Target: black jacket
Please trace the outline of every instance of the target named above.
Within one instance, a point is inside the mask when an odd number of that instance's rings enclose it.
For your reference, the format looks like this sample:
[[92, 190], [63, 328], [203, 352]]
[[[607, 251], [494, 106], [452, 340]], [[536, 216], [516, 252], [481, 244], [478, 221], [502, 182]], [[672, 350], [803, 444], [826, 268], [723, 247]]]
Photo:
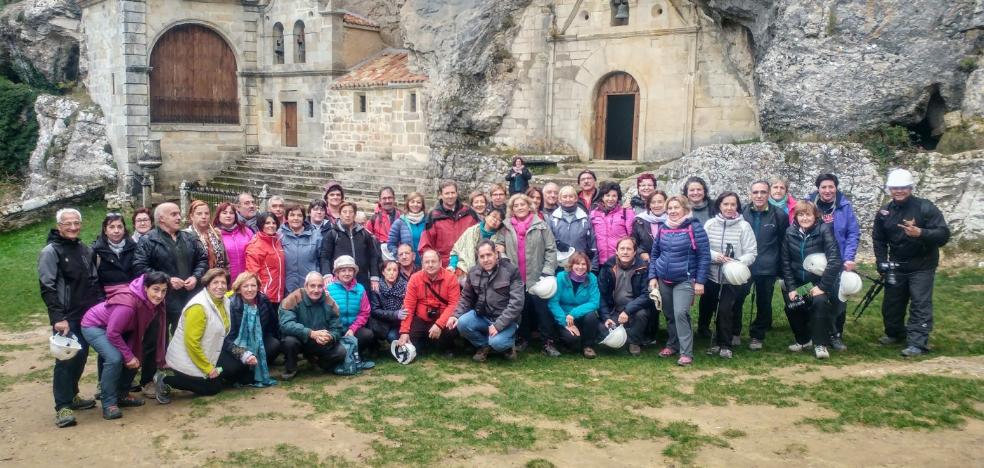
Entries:
[[78, 240], [69, 240], [62, 237], [57, 230], [52, 229], [49, 234], [46, 246], [42, 249], [38, 261], [38, 273], [41, 295], [46, 307], [51, 325], [63, 320], [79, 321], [88, 309], [102, 300], [104, 295], [99, 284], [92, 250]]
[[529, 189], [529, 180], [533, 177], [528, 167], [524, 167], [520, 174], [514, 172], [511, 165], [505, 178], [509, 185], [509, 194], [524, 193]]
[[[160, 271], [172, 276], [179, 276], [178, 265], [175, 258], [175, 254], [170, 247], [170, 242], [164, 238], [167, 234], [159, 228], [155, 228], [142, 237], [137, 245], [133, 262], [134, 271], [139, 275], [155, 271]], [[202, 277], [208, 268], [208, 258], [207, 253], [201, 243], [195, 235], [184, 231], [177, 231], [177, 242], [182, 243], [185, 251], [189, 253], [187, 260], [190, 274], [200, 281]]]
[[[223, 349], [237, 357], [239, 357], [243, 354], [241, 349], [234, 344], [238, 336], [241, 325], [244, 312], [244, 302], [240, 294], [234, 294], [230, 299], [230, 307], [229, 314], [230, 326], [229, 333], [224, 337]], [[276, 310], [265, 295], [259, 292], [256, 300], [257, 310], [264, 339], [279, 337], [279, 318]]]
[[124, 236], [125, 244], [119, 256], [108, 246], [108, 241], [104, 235], [99, 235], [91, 246], [94, 253], [99, 281], [102, 286], [110, 286], [122, 284], [127, 284], [141, 274], [134, 268], [134, 260], [137, 244], [130, 236]]
[[339, 222], [333, 225], [331, 229], [322, 231], [321, 266], [321, 274], [332, 274], [334, 261], [340, 256], [348, 255], [353, 257], [358, 267], [357, 279], [367, 290], [371, 289], [370, 278], [379, 278], [380, 251], [375, 237], [367, 231], [360, 225], [353, 223], [353, 229], [346, 231]]
[[756, 238], [757, 250], [757, 256], [750, 268], [751, 273], [756, 276], [780, 276], [780, 249], [783, 238], [789, 225], [788, 216], [784, 213], [780, 212], [770, 204], [767, 204], [767, 211], [755, 211], [750, 204], [743, 212], [743, 218], [751, 225]]
[[[613, 256], [599, 269], [598, 278], [598, 285], [601, 292], [601, 298], [599, 310], [600, 319], [602, 323], [610, 319], [617, 322], [620, 310], [616, 309], [614, 294], [616, 285], [614, 268], [616, 268], [617, 257]], [[630, 314], [646, 308], [653, 309], [654, 304], [649, 297], [648, 286], [648, 264], [637, 256], [633, 260], [631, 281], [632, 285], [632, 300], [626, 305], [624, 310]]]
[[492, 272], [487, 272], [479, 265], [473, 266], [468, 272], [454, 316], [459, 318], [470, 310], [475, 310], [477, 314], [491, 320], [498, 331], [502, 331], [514, 323], [519, 323], [525, 302], [525, 286], [517, 266], [513, 265], [508, 259], [500, 259], [498, 264]]
[[[795, 224], [787, 228], [781, 252], [782, 275], [785, 285], [785, 290], [790, 291], [807, 283], [811, 283], [821, 289], [829, 298], [833, 296], [839, 283], [839, 276], [843, 268], [839, 253], [839, 248], [831, 225], [818, 220], [805, 234], [800, 232], [799, 226]], [[803, 268], [803, 258], [814, 253], [823, 253], [827, 260], [826, 268], [821, 276], [814, 275]]]
[[[877, 263], [882, 263], [888, 260], [899, 263], [899, 270], [905, 272], [931, 269], [935, 269], [939, 262], [939, 248], [947, 244], [951, 233], [941, 212], [933, 203], [927, 200], [911, 196], [906, 201], [900, 204], [893, 201], [886, 205], [876, 214], [872, 232], [873, 247]], [[913, 221], [923, 231], [919, 238], [908, 237], [899, 226], [904, 220]]]

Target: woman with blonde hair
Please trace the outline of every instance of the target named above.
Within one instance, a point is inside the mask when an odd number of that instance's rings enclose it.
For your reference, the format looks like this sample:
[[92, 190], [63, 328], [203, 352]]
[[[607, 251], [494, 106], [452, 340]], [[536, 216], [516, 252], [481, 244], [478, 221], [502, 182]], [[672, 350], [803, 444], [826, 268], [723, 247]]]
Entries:
[[270, 377], [269, 367], [280, 353], [278, 311], [264, 294], [259, 291], [259, 279], [253, 272], [241, 272], [232, 285], [228, 294], [230, 301], [229, 311], [230, 329], [224, 340], [222, 355], [241, 364], [235, 368], [224, 370], [226, 380], [245, 385], [264, 387], [278, 383]]

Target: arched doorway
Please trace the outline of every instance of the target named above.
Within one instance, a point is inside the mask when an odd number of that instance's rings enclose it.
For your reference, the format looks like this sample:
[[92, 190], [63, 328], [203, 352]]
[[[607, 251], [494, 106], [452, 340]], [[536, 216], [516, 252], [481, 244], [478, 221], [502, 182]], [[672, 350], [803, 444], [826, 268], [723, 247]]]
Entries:
[[239, 112], [237, 66], [234, 53], [224, 39], [216, 32], [204, 26], [193, 24], [184, 24], [173, 27], [163, 34], [155, 45], [150, 57], [150, 105], [151, 123], [192, 123], [239, 124]]
[[599, 84], [596, 96], [594, 131], [594, 158], [610, 160], [635, 160], [637, 156], [639, 108], [640, 108], [639, 86], [632, 76], [623, 72], [615, 72], [604, 77]]

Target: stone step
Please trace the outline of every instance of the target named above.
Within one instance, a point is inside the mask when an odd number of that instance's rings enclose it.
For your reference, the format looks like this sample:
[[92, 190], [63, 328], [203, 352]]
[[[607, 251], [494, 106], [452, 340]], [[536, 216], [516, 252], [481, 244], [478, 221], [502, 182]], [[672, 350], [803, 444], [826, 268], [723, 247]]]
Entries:
[[254, 169], [260, 169], [278, 172], [290, 171], [295, 172], [299, 171], [317, 173], [324, 175], [338, 174], [340, 176], [345, 173], [358, 172], [414, 178], [424, 178], [429, 177], [430, 173], [425, 166], [408, 166], [400, 163], [388, 162], [384, 164], [338, 165], [319, 163], [280, 162], [276, 161], [253, 161], [246, 160], [235, 163], [226, 170], [239, 171]]
[[275, 170], [267, 170], [260, 168], [245, 166], [238, 166], [224, 171], [218, 176], [234, 176], [253, 179], [260, 181], [266, 180], [291, 179], [301, 182], [321, 186], [331, 179], [341, 181], [343, 186], [368, 184], [380, 187], [388, 185], [393, 187], [402, 186], [416, 186], [418, 180], [426, 179], [426, 176], [407, 176], [390, 171], [372, 172], [337, 172], [287, 169]]
[[[259, 188], [266, 184], [269, 192], [276, 193], [286, 190], [321, 194], [324, 180], [296, 177], [268, 178], [257, 178], [236, 174], [227, 174], [215, 177], [209, 185], [219, 184], [246, 186]], [[381, 183], [373, 184], [357, 184], [347, 185], [343, 184], [346, 194], [364, 194], [374, 199], [378, 196], [378, 191], [385, 185]], [[398, 196], [421, 189], [416, 184], [411, 185], [392, 185]]]
[[[268, 193], [271, 195], [279, 195], [285, 198], [286, 201], [300, 203], [305, 205], [313, 200], [321, 198], [322, 194], [320, 190], [313, 191], [300, 188], [293, 189], [281, 188], [271, 188], [268, 183]], [[373, 192], [364, 192], [357, 190], [346, 190], [346, 200], [354, 202], [361, 209], [365, 209], [373, 207], [377, 199], [377, 193]], [[208, 184], [210, 187], [234, 191], [249, 191], [253, 193], [259, 193], [263, 185], [246, 184], [230, 181], [214, 180]]]

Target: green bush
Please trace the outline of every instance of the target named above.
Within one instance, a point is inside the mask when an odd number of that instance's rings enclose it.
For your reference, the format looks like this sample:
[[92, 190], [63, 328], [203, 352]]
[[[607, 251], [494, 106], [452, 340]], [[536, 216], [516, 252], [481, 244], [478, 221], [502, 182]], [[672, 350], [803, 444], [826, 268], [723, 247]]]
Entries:
[[33, 106], [39, 92], [27, 85], [13, 83], [0, 76], [0, 176], [10, 176], [18, 174], [26, 164], [36, 143], [38, 134], [38, 126]]
[[980, 148], [984, 148], [984, 135], [974, 134], [963, 127], [956, 127], [945, 132], [942, 136], [937, 146], [936, 150], [944, 154], [953, 154], [972, 150]]
[[894, 125], [883, 124], [873, 130], [852, 134], [850, 140], [860, 143], [869, 150], [874, 158], [881, 166], [886, 167], [897, 164], [896, 152], [900, 150], [909, 150], [913, 148], [912, 141], [912, 132], [905, 127]]

